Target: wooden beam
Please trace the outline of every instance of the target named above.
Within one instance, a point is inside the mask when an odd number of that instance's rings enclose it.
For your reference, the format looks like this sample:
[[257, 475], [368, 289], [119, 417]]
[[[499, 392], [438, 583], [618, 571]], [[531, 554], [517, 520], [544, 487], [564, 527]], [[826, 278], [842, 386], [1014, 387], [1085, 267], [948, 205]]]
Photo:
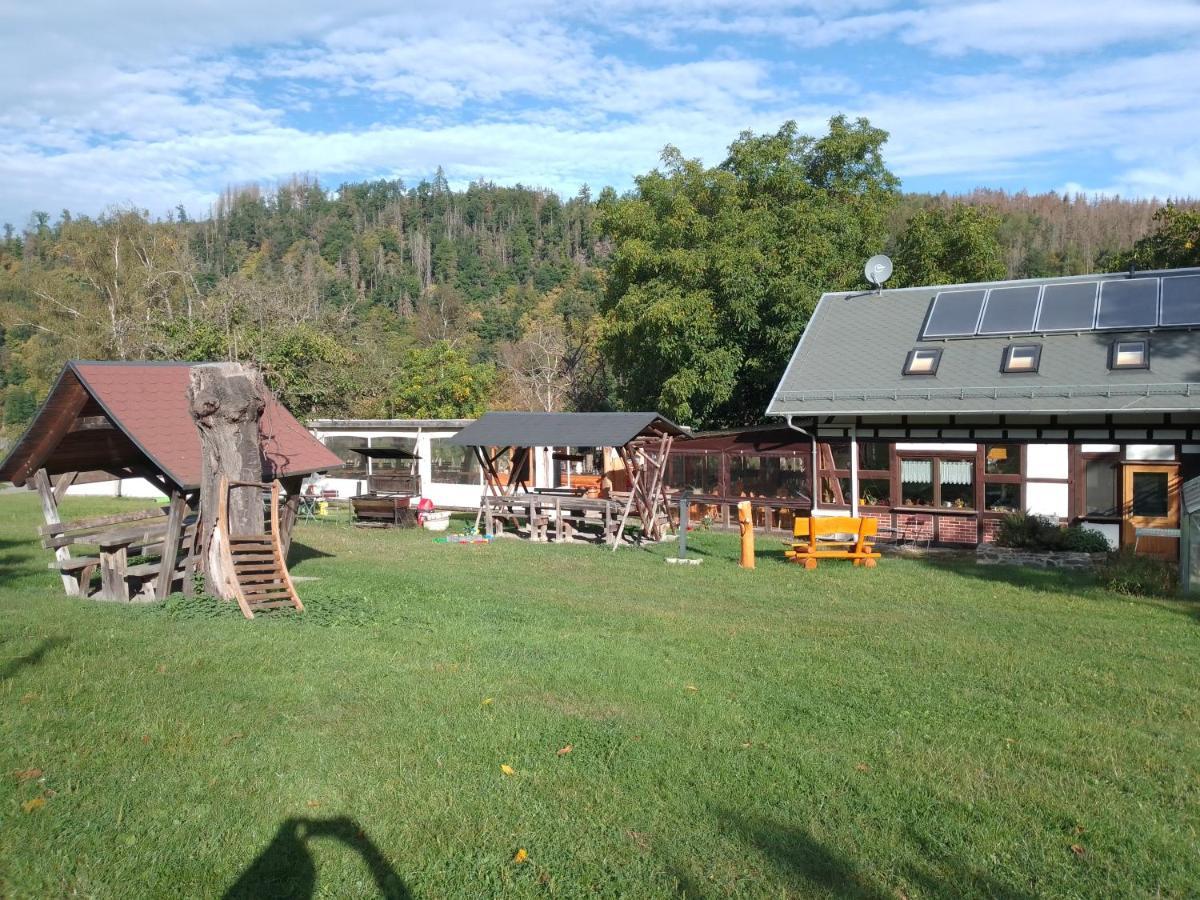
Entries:
[[60, 502], [70, 486], [75, 482], [78, 473], [72, 472], [60, 474], [53, 485], [53, 492], [56, 504]]
[[182, 536], [183, 522], [188, 510], [186, 500], [180, 492], [172, 492], [166, 534], [164, 538], [160, 568], [153, 593], [154, 599], [165, 599], [170, 593], [177, 562], [177, 556]]
[[[39, 495], [41, 502], [44, 519], [48, 526], [60, 524], [61, 520], [58, 509], [58, 505], [45, 468], [39, 468], [33, 476], [34, 488]], [[61, 575], [63, 585], [67, 594], [71, 596], [83, 596], [84, 592], [81, 588], [81, 582], [76, 576], [63, 571]], [[55, 549], [56, 560], [63, 561], [70, 559], [70, 552], [68, 547], [64, 546]]]
[[114, 430], [116, 426], [105, 416], [85, 416], [77, 417], [69, 429], [69, 433], [74, 433], [86, 431], [105, 430]]
[[303, 476], [291, 476], [280, 480], [283, 487], [287, 491], [287, 496], [281, 516], [280, 526], [281, 530], [280, 541], [282, 555], [285, 563], [289, 552], [292, 533], [298, 514]]
[[88, 392], [72, 374], [69, 379], [64, 382], [61, 406], [57, 407], [52, 418], [32, 445], [24, 461], [14, 474], [13, 485], [22, 486], [37, 471], [43, 469], [47, 459], [59, 445], [80, 412], [86, 404], [90, 396]]

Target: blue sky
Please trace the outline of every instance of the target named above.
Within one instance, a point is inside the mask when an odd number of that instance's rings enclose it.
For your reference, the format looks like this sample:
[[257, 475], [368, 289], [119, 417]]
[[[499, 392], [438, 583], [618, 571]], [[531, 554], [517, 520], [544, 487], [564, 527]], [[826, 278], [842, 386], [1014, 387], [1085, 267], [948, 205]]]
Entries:
[[159, 0], [25, 2], [0, 4], [0, 220], [24, 224], [33, 209], [95, 213], [111, 205], [137, 205], [159, 216], [180, 203], [197, 215], [229, 184], [274, 183], [296, 173], [311, 173], [327, 184], [378, 176], [417, 180], [441, 165], [455, 185], [478, 178], [548, 187], [570, 195], [582, 185], [631, 187], [633, 176], [653, 168], [666, 143], [713, 164], [741, 130], [772, 131], [789, 118], [818, 134], [832, 114], [864, 115], [891, 133], [886, 158], [907, 189], [963, 191], [979, 186], [1163, 197], [1200, 195], [1200, 121], [1195, 73], [1200, 57], [1200, 0], [945, 0], [917, 3], [882, 0], [744, 0], [717, 2], [616, 0], [593, 4], [452, 0], [435, 4], [350, 0], [277, 0], [164, 4]]

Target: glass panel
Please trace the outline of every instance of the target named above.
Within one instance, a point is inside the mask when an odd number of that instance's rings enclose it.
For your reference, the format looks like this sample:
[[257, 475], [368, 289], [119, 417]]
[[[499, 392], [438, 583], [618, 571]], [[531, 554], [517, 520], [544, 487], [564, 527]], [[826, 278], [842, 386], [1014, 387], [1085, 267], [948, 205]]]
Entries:
[[1168, 516], [1168, 474], [1159, 472], [1134, 472], [1132, 479], [1133, 496], [1132, 501], [1132, 515], [1140, 517], [1154, 517], [1159, 518]]
[[923, 333], [925, 337], [966, 336], [974, 335], [986, 293], [986, 290], [962, 290], [960, 291], [943, 291], [936, 296], [931, 307], [928, 320]]
[[1114, 344], [1113, 351], [1113, 368], [1146, 368], [1147, 345], [1145, 341], [1119, 341]]
[[[404, 459], [373, 459], [371, 463], [372, 472], [383, 473], [399, 472], [406, 474], [416, 471], [416, 460]], [[380, 448], [397, 449], [416, 454], [416, 437], [387, 436], [371, 438], [370, 443], [371, 448]]]
[[859, 495], [860, 505], [867, 506], [891, 506], [890, 487], [890, 479], [860, 479], [859, 486]]
[[1093, 328], [1098, 282], [1076, 282], [1063, 284], [1049, 284], [1044, 288], [1036, 331], [1076, 330], [1089, 330]]
[[985, 509], [992, 512], [1009, 513], [1018, 511], [1020, 504], [1020, 485], [1013, 483], [987, 483], [985, 487]]
[[473, 448], [448, 444], [444, 439], [433, 439], [430, 444], [431, 478], [432, 482], [459, 484], [473, 484], [477, 485], [481, 483], [481, 470]]
[[942, 507], [947, 508], [967, 509], [974, 508], [975, 501], [974, 480], [974, 460], [941, 460], [939, 464], [940, 474], [940, 499]]
[[933, 464], [932, 460], [901, 460], [902, 500], [904, 506], [933, 506]]
[[979, 330], [979, 334], [1013, 334], [1032, 331], [1041, 288], [1037, 286], [1019, 286], [1015, 287], [994, 289], [989, 292]]
[[861, 442], [859, 448], [859, 470], [867, 470], [888, 471], [890, 467], [890, 445], [886, 443], [874, 442]]
[[821, 479], [822, 490], [821, 497], [822, 504], [836, 506], [849, 506], [851, 495], [850, 477], [823, 475]]
[[1158, 319], [1158, 278], [1137, 278], [1102, 282], [1097, 322], [1097, 328], [1135, 328], [1156, 326]]
[[908, 357], [904, 374], [932, 374], [936, 372], [941, 352], [936, 349], [922, 350], [912, 350]]
[[824, 445], [828, 450], [828, 454], [822, 454], [821, 469], [830, 468], [840, 470], [850, 470], [850, 450], [848, 442], [839, 444], [828, 444]]
[[1016, 345], [1008, 348], [1003, 368], [1005, 372], [1037, 372], [1040, 347], [1029, 345]]
[[1085, 515], [1114, 517], [1119, 515], [1118, 502], [1118, 485], [1119, 467], [1117, 461], [1110, 459], [1090, 459], [1085, 462]]
[[340, 478], [366, 477], [367, 473], [367, 466], [365, 457], [357, 453], [353, 452], [351, 448], [368, 446], [367, 438], [354, 436], [331, 436], [323, 439], [325, 446], [340, 457], [346, 464], [344, 468], [331, 473], [331, 477]]
[[1200, 324], [1200, 276], [1163, 277], [1161, 287], [1161, 324], [1165, 326], [1170, 325], [1187, 325]]
[[1020, 474], [1020, 451], [1018, 445], [1004, 444], [1000, 445], [986, 445], [985, 452], [985, 458], [986, 474], [992, 475], [1001, 474], [1010, 474], [1015, 475]]

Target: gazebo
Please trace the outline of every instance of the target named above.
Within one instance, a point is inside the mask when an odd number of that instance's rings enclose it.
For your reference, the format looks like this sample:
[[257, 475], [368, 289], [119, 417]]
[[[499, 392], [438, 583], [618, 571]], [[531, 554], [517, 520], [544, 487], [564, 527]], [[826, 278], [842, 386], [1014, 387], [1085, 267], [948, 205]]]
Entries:
[[[489, 412], [448, 440], [451, 444], [472, 447], [482, 469], [485, 483], [480, 510], [481, 518], [494, 508], [513, 509], [518, 502], [524, 502], [530, 522], [531, 536], [538, 532], [538, 522], [554, 519], [561, 535], [563, 520], [568, 517], [561, 496], [540, 501], [537, 489], [530, 489], [533, 447], [573, 447], [612, 448], [619, 457], [628, 478], [628, 493], [616, 528], [610, 528], [609, 508], [604, 509], [607, 536], [611, 533], [615, 545], [620, 540], [631, 513], [640, 519], [643, 537], [654, 542], [665, 537], [671, 525], [664, 480], [667, 460], [674, 440], [688, 437], [681, 427], [655, 412], [589, 413]], [[503, 478], [496, 465], [507, 453], [510, 463], [508, 478]], [[573, 498], [565, 505], [578, 508], [583, 501]], [[524, 501], [514, 499], [520, 494], [527, 495]]]
[[[121, 600], [162, 598], [178, 587], [190, 591], [202, 466], [201, 440], [189, 409], [188, 391], [193, 362], [109, 362], [69, 361], [29, 427], [0, 466], [0, 478], [39, 492], [45, 524], [38, 529], [44, 548], [55, 550], [55, 563], [68, 594]], [[304, 475], [341, 466], [341, 460], [318, 441], [269, 394], [258, 426], [265, 477], [279, 480], [289, 496], [281, 517], [280, 537], [286, 550], [297, 507]], [[73, 484], [142, 477], [169, 498], [169, 506], [62, 522], [58, 503]], [[98, 570], [101, 584], [93, 592], [92, 579]], [[150, 561], [130, 565], [131, 557], [144, 557]], [[73, 556], [83, 546], [99, 550]]]

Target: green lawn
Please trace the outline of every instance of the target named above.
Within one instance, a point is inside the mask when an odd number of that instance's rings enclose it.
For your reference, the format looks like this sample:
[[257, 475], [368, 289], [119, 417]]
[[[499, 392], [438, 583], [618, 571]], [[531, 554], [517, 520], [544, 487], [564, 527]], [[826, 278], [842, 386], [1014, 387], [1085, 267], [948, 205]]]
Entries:
[[[37, 516], [32, 496], [2, 496], [0, 513], [0, 897], [380, 896], [442, 897], [597, 896], [653, 897], [1196, 896], [1200, 886], [1200, 622], [1195, 605], [1116, 598], [1075, 577], [886, 559], [874, 572], [826, 562], [814, 573], [784, 563], [776, 540], [760, 538], [758, 569], [739, 570], [734, 536], [694, 535], [700, 568], [664, 566], [671, 549], [606, 551], [505, 541], [489, 546], [435, 546], [427, 533], [299, 526], [292, 567], [309, 612], [247, 622], [233, 608], [200, 599], [139, 608], [65, 598], [31, 537]], [[68, 499], [68, 516], [106, 504]]]

